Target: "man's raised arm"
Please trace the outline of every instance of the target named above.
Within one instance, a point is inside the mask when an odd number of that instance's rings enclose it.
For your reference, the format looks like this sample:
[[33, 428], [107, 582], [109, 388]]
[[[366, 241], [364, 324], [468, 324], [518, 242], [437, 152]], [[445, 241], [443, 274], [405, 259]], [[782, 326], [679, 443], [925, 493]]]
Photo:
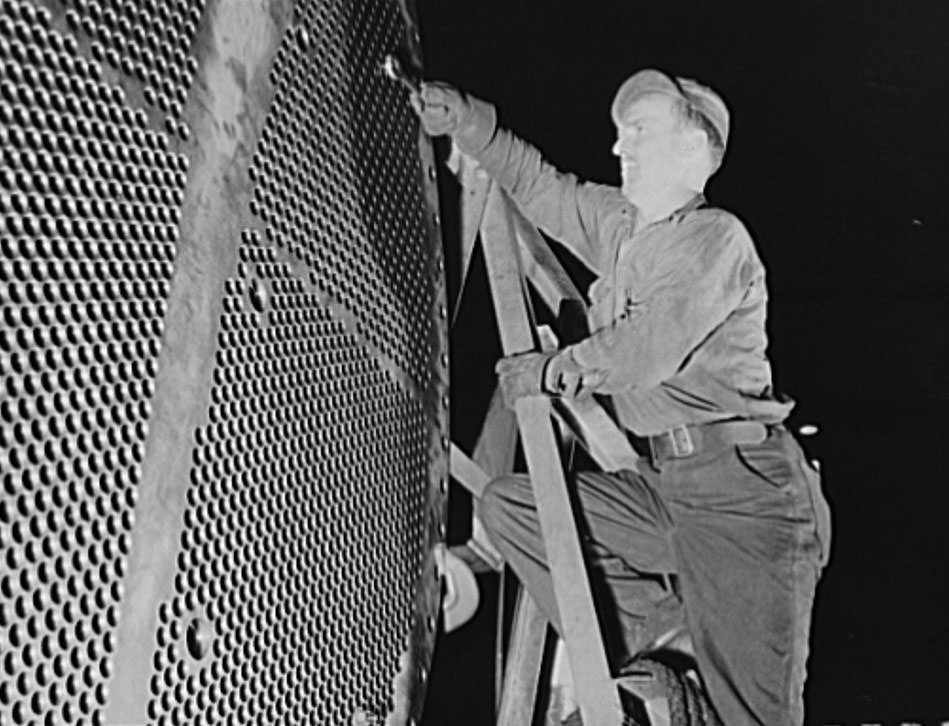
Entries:
[[628, 205], [619, 190], [606, 185], [580, 182], [575, 175], [561, 172], [545, 160], [539, 150], [498, 125], [495, 107], [491, 103], [466, 95], [446, 83], [423, 83], [419, 92], [412, 95], [411, 101], [426, 132], [433, 136], [449, 134], [463, 153], [470, 156], [510, 194], [527, 218], [549, 235], [567, 246], [594, 271], [601, 271], [604, 265], [600, 240], [610, 236], [603, 226], [611, 217], [610, 212]]

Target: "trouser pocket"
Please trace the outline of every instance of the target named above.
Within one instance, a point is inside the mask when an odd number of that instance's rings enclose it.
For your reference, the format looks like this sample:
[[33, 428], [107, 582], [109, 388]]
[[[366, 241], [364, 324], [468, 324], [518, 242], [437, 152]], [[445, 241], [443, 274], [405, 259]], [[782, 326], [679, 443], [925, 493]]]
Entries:
[[793, 473], [792, 468], [784, 451], [775, 447], [770, 441], [758, 444], [738, 444], [735, 448], [739, 460], [744, 467], [758, 478], [777, 488], [782, 488], [790, 484]]
[[823, 494], [821, 486], [821, 475], [813, 466], [805, 462], [802, 466], [802, 472], [807, 484], [812, 508], [814, 513], [816, 529], [816, 535], [820, 548], [819, 564], [822, 569], [828, 562], [830, 557], [832, 532], [830, 507]]

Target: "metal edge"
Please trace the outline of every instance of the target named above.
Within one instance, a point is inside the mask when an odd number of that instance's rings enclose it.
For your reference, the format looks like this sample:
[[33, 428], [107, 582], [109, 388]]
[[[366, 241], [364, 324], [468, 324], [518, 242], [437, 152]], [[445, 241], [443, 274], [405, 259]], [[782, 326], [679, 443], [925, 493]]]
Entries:
[[[393, 681], [393, 709], [386, 718], [386, 726], [416, 726], [421, 720], [430, 669], [439, 628], [442, 590], [436, 554], [444, 544], [447, 533], [447, 503], [449, 472], [449, 363], [447, 286], [437, 183], [436, 158], [431, 140], [420, 127], [418, 132], [419, 180], [427, 207], [426, 226], [431, 251], [432, 313], [433, 323], [429, 348], [432, 379], [424, 398], [426, 412], [432, 424], [429, 431], [429, 496], [427, 505], [428, 533], [424, 556], [416, 586], [415, 615], [408, 646], [401, 659], [401, 670]], [[398, 3], [406, 28], [404, 44], [412, 61], [418, 68], [422, 67], [421, 37], [418, 26], [415, 0], [390, 0]]]

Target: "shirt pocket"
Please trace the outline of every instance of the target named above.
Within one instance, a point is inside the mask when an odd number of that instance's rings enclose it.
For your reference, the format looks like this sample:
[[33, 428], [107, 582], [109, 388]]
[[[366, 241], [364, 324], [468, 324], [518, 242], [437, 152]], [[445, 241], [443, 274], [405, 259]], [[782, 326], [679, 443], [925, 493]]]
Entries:
[[614, 316], [618, 318], [628, 317], [642, 309], [652, 294], [654, 283], [652, 279], [652, 270], [645, 261], [631, 257], [624, 260], [617, 266], [616, 275], [616, 292]]
[[645, 302], [639, 298], [632, 289], [626, 289], [621, 291], [618, 298], [616, 316], [618, 318], [629, 318], [641, 314], [645, 308]]

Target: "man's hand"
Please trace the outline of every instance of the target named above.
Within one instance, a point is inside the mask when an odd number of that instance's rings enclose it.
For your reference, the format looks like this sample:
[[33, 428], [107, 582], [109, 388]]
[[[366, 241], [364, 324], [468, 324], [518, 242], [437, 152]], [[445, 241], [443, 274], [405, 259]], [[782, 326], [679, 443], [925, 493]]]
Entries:
[[594, 388], [603, 382], [605, 375], [600, 371], [584, 370], [574, 359], [568, 349], [551, 353], [538, 353], [534, 352], [519, 354], [500, 359], [497, 363], [495, 369], [499, 377], [499, 383], [505, 404], [512, 409], [517, 399], [524, 396], [543, 394], [582, 399], [592, 394]]
[[420, 119], [421, 123], [427, 134], [434, 136], [452, 134], [461, 127], [470, 110], [465, 95], [451, 85], [440, 82], [423, 82], [419, 92], [410, 94], [410, 102]]
[[549, 361], [554, 357], [555, 353], [543, 353], [529, 352], [506, 357], [498, 360], [495, 369], [505, 405], [512, 410], [517, 399], [526, 396], [544, 393], [544, 374]]

